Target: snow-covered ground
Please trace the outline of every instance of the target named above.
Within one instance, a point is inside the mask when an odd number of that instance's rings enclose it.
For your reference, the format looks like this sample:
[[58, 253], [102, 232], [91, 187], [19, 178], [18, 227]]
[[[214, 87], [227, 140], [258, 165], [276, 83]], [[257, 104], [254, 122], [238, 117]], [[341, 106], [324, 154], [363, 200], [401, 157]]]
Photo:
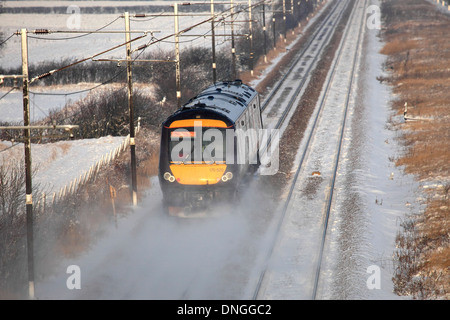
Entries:
[[[49, 116], [50, 112], [63, 109], [65, 106], [70, 104], [83, 98], [89, 94], [88, 88], [89, 89], [95, 86], [94, 84], [76, 85], [64, 86], [49, 88], [32, 88], [29, 95], [30, 107], [30, 119], [32, 122], [41, 120]], [[13, 91], [0, 100], [0, 121], [10, 122], [11, 123], [23, 123], [23, 92], [19, 89]], [[10, 88], [0, 88], [0, 95], [6, 94]], [[81, 92], [84, 88], [88, 91]]]
[[[362, 57], [358, 73], [358, 88], [345, 133], [345, 141], [336, 186], [335, 207], [330, 217], [330, 232], [325, 249], [324, 277], [322, 280], [323, 288], [320, 295], [325, 299], [399, 299], [393, 292], [393, 288], [395, 237], [401, 229], [400, 224], [408, 213], [418, 204], [416, 200], [418, 185], [413, 176], [404, 175], [401, 169], [395, 166], [392, 160], [399, 154], [395, 138], [396, 133], [386, 125], [393, 114], [390, 108], [391, 93], [389, 88], [375, 79], [384, 73], [382, 66], [385, 56], [378, 54], [383, 45], [378, 36], [379, 30], [367, 28]], [[373, 283], [374, 276], [380, 276], [379, 287], [374, 287], [367, 283]], [[380, 1], [371, 0], [369, 4], [380, 6]]]
[[[336, 66], [335, 70], [330, 72], [316, 107], [316, 111], [311, 117], [305, 136], [299, 148], [295, 167], [301, 166], [300, 171], [295, 183], [276, 243], [262, 286], [259, 298], [264, 299], [308, 299], [315, 298], [314, 288], [319, 257], [323, 230], [325, 222], [326, 206], [328, 191], [331, 186], [334, 169], [335, 157], [339, 143], [341, 124], [344, 119], [347, 93], [350, 80], [353, 75], [351, 68], [354, 55], [359, 45], [358, 31], [364, 19], [365, 1], [359, 1], [353, 10], [342, 39], [341, 47], [335, 56]], [[307, 138], [311, 130], [315, 130], [313, 137], [309, 142]], [[301, 164], [300, 160], [304, 150], [309, 150]], [[313, 176], [312, 172], [319, 172], [318, 176]]]
[[[69, 187], [69, 183], [75, 179], [79, 179], [80, 175], [84, 175], [94, 165], [113, 150], [119, 147], [124, 141], [126, 137], [117, 137], [108, 136], [97, 139], [70, 140], [47, 144], [32, 144], [31, 148], [32, 168], [36, 173], [33, 179], [33, 184], [40, 186], [40, 190], [49, 195], [59, 191], [65, 186]], [[12, 148], [12, 142], [0, 141], [0, 162], [16, 159], [22, 162], [24, 155], [24, 147], [22, 143], [14, 144]]]
[[[236, 213], [209, 220], [175, 220], [162, 214], [160, 193], [158, 183], [155, 179], [145, 198], [132, 213], [120, 219], [116, 230], [112, 225], [102, 239], [79, 257], [61, 259], [53, 270], [37, 270], [36, 296], [40, 299], [248, 299], [252, 297], [252, 289], [257, 279], [262, 250], [266, 250], [267, 242], [273, 229], [270, 225], [271, 215], [257, 205], [263, 203], [256, 193], [248, 196], [253, 206]], [[411, 177], [402, 175], [401, 168], [396, 168], [389, 158], [395, 157], [397, 150], [394, 133], [387, 128], [386, 122], [391, 114], [389, 109], [390, 91], [375, 78], [383, 72], [381, 67], [384, 57], [377, 52], [381, 47], [376, 30], [366, 30], [364, 46], [358, 76], [358, 94], [355, 100], [358, 107], [350, 112], [336, 188], [336, 197], [329, 227], [331, 231], [326, 244], [321, 288], [319, 297], [323, 299], [398, 299], [392, 292], [393, 254], [395, 237], [403, 217], [415, 203], [416, 182]], [[71, 265], [78, 265], [81, 271], [81, 289], [68, 289], [66, 282], [69, 276], [66, 269]], [[367, 282], [371, 265], [381, 269], [381, 289], [368, 289]], [[97, 150], [120, 142], [106, 138], [99, 146], [93, 140], [86, 150]], [[74, 145], [72, 150], [78, 150], [75, 165], [78, 170], [88, 154]], [[64, 146], [53, 146], [58, 157], [64, 155]], [[277, 298], [283, 299], [283, 288], [279, 287]], [[371, 4], [381, 5], [378, 0], [369, 0]], [[33, 161], [37, 162], [40, 155], [36, 154]], [[258, 227], [267, 221], [267, 227]], [[52, 153], [44, 151], [49, 157]]]

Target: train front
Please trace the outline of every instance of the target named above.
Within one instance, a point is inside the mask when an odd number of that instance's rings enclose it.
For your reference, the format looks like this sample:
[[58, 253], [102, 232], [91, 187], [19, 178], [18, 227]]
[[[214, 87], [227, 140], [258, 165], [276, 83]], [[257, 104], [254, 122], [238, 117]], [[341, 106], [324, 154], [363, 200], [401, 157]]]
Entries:
[[205, 108], [198, 107], [192, 109], [179, 111], [167, 119], [163, 124], [162, 128], [159, 173], [159, 179], [163, 196], [163, 205], [170, 215], [185, 217], [205, 216], [217, 211], [234, 199], [237, 180], [237, 173], [234, 158], [235, 153], [234, 134], [234, 124], [224, 116]]

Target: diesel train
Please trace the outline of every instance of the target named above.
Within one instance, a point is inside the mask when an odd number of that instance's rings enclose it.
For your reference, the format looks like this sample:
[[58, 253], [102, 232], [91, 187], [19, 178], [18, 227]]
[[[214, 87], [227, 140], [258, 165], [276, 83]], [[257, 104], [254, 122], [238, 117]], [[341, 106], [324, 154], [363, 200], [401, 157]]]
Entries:
[[220, 82], [208, 87], [180, 108], [165, 120], [162, 124], [159, 165], [159, 181], [163, 196], [163, 206], [170, 215], [185, 217], [193, 217], [197, 215], [207, 215], [210, 207], [217, 205], [231, 203], [238, 195], [239, 188], [250, 174], [256, 171], [259, 165], [259, 152], [258, 131], [262, 129], [262, 121], [259, 96], [256, 90], [238, 80]]

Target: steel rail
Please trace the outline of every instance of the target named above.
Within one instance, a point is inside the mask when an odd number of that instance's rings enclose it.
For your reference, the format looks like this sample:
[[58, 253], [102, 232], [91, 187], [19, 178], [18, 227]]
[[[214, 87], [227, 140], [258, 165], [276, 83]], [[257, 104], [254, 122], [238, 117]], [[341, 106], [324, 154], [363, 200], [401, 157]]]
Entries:
[[265, 109], [284, 82], [288, 76], [297, 65], [298, 63], [303, 57], [306, 51], [314, 40], [315, 40], [334, 13], [339, 5], [337, 0], [333, 9], [326, 18], [321, 24], [321, 25], [317, 27], [312, 36], [297, 56], [295, 60], [291, 64], [289, 68], [271, 91], [268, 96], [263, 102], [261, 108], [262, 112]]
[[[273, 253], [275, 246], [277, 236], [281, 228], [282, 223], [286, 214], [288, 206], [294, 190], [294, 188], [307, 153], [310, 142], [314, 134], [316, 125], [319, 117], [322, 106], [321, 106], [315, 117], [312, 128], [308, 136], [305, 149], [301, 156], [299, 164], [295, 174], [286, 200], [283, 206], [282, 212], [278, 222], [273, 241], [271, 243], [272, 245], [268, 251], [267, 256], [265, 260], [266, 264], [260, 274], [253, 296], [253, 300], [256, 300], [258, 296], [260, 290], [267, 270], [267, 265]], [[337, 23], [339, 22], [348, 5], [348, 1], [347, 4], [343, 8], [342, 12], [340, 13], [336, 22]], [[329, 35], [334, 33], [332, 30]], [[334, 11], [330, 13], [331, 16], [334, 12]], [[328, 40], [324, 42], [324, 43], [328, 43]], [[315, 64], [312, 62], [311, 66]], [[289, 70], [292, 71], [293, 67]], [[280, 121], [276, 124], [280, 123]]]
[[[329, 191], [325, 213], [325, 217], [322, 234], [321, 243], [319, 251], [319, 257], [317, 265], [313, 290], [312, 297], [315, 301], [317, 297], [317, 293], [324, 250], [329, 219], [332, 206], [334, 191], [341, 152], [342, 146], [343, 143], [350, 98], [352, 93], [355, 75], [355, 70], [357, 63], [362, 32], [365, 20], [362, 18], [359, 28], [358, 37], [356, 44], [356, 49], [353, 56], [352, 65], [348, 87], [346, 94], [344, 113], [339, 135], [339, 140], [335, 157], [334, 166]], [[327, 85], [326, 92], [328, 93], [330, 88], [331, 78]], [[323, 104], [327, 95], [324, 96], [320, 104]], [[365, 0], [363, 4], [364, 9], [366, 6], [367, 0]], [[341, 59], [342, 50], [340, 53], [339, 60]], [[348, 27], [346, 37], [348, 37]], [[333, 71], [333, 79], [334, 77], [334, 69]], [[338, 62], [337, 60], [335, 66], [336, 66]], [[355, 5], [355, 11], [357, 5]]]
[[[274, 88], [271, 91], [268, 98], [264, 102], [261, 108], [262, 112], [264, 110], [272, 99], [279, 91], [281, 87], [303, 57], [309, 47], [317, 37], [323, 30], [322, 27], [326, 25], [338, 8], [339, 2], [335, 2], [335, 6], [321, 25], [317, 27], [310, 40], [300, 53], [284, 75]], [[321, 45], [309, 66], [305, 71], [305, 75], [299, 83], [289, 101], [287, 107], [283, 112], [276, 124], [275, 129], [280, 129], [287, 116], [291, 111], [295, 101], [297, 99], [300, 92], [303, 88], [308, 78], [306, 75], [310, 73], [318, 60], [323, 49], [328, 43], [332, 35], [334, 29], [331, 27], [325, 40], [321, 42]], [[272, 140], [273, 135], [270, 135], [259, 153], [262, 155], [266, 152]], [[341, 19], [344, 10], [338, 14], [335, 24]]]
[[[273, 241], [266, 260], [266, 265], [260, 275], [260, 277], [254, 293], [253, 299], [257, 299], [262, 285], [263, 280], [267, 271], [268, 263], [275, 247], [276, 241], [293, 194], [294, 189], [304, 163], [305, 158], [309, 151], [310, 144], [315, 132], [317, 124], [323, 109], [324, 104], [329, 92], [330, 86], [333, 80], [338, 62], [341, 60], [344, 44], [349, 34], [351, 22], [354, 18], [358, 3], [355, 3], [352, 13], [344, 33], [338, 53], [338, 55], [333, 64], [330, 75], [326, 84], [326, 88], [325, 92], [322, 96], [317, 113], [306, 141], [305, 146], [300, 158], [299, 163], [292, 181], [288, 195], [284, 204], [282, 210]], [[361, 19], [361, 23], [358, 36], [357, 45], [353, 58], [352, 67], [345, 103], [343, 119], [341, 126], [339, 140], [337, 150], [335, 156], [334, 167], [331, 182], [330, 192], [326, 200], [327, 204], [325, 212], [325, 219], [322, 231], [321, 243], [319, 251], [319, 257], [315, 274], [312, 298], [316, 300], [320, 273], [320, 268], [323, 257], [323, 253], [324, 249], [329, 217], [331, 210], [334, 189], [337, 173], [344, 134], [349, 102], [353, 86], [353, 82], [358, 54], [364, 19]]]

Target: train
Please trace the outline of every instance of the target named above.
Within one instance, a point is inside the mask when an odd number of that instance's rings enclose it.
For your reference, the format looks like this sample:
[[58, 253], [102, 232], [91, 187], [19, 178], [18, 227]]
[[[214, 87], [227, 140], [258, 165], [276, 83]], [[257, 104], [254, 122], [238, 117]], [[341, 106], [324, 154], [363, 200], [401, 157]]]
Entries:
[[260, 164], [259, 152], [260, 148], [258, 132], [263, 129], [259, 94], [255, 89], [245, 84], [240, 80], [218, 82], [206, 88], [178, 109], [162, 123], [158, 175], [163, 198], [162, 202], [164, 210], [171, 216], [188, 217], [205, 216], [215, 207], [232, 203], [239, 198], [239, 193], [246, 181], [257, 171]]

